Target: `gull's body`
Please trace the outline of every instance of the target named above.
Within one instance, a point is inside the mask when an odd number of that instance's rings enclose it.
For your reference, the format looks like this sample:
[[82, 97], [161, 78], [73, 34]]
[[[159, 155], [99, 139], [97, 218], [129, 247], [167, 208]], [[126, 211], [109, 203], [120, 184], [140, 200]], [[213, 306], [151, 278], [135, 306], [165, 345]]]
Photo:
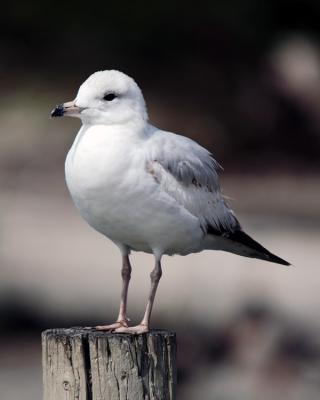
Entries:
[[[95, 229], [113, 241], [119, 248], [123, 257], [123, 289], [119, 317], [115, 324], [99, 327], [103, 329], [115, 329], [120, 332], [143, 332], [148, 330], [151, 311], [157, 286], [161, 275], [160, 261], [163, 254], [178, 254], [185, 255], [206, 249], [223, 250], [250, 257], [258, 258], [284, 264], [288, 263], [269, 252], [243, 232], [239, 223], [225, 201], [220, 191], [217, 173], [220, 167], [209, 152], [188, 138], [158, 129], [148, 123], [146, 109], [141, 91], [132, 79], [117, 71], [101, 71], [93, 75], [82, 85], [74, 102], [59, 106], [53, 111], [53, 116], [72, 115], [82, 118], [83, 124], [68, 154], [65, 167], [67, 184], [75, 204], [83, 218]], [[131, 270], [129, 259], [130, 251], [141, 251], [154, 254], [157, 265], [151, 275], [152, 286], [145, 316], [137, 327], [128, 328], [126, 312], [127, 293]]]
[[[75, 203], [81, 214], [90, 225], [119, 245], [125, 245], [131, 250], [163, 254], [187, 254], [203, 250], [205, 246], [205, 236], [199, 212], [204, 214], [205, 210], [201, 210], [204, 195], [211, 203], [211, 214], [220, 212], [222, 220], [233, 218], [231, 212], [225, 205], [220, 193], [213, 194], [207, 189], [201, 190], [191, 183], [190, 187], [186, 187], [170, 176], [161, 165], [155, 156], [159, 154], [159, 142], [165, 141], [168, 152], [175, 153], [178, 142], [187, 143], [190, 147], [199, 145], [183, 137], [159, 130], [147, 124], [144, 131], [136, 137], [130, 137], [130, 127], [122, 128], [106, 127], [102, 125], [81, 128], [66, 160], [66, 178], [68, 187]], [[183, 195], [192, 197], [191, 208]], [[178, 190], [185, 192], [179, 196]], [[215, 200], [220, 208], [214, 205]]]

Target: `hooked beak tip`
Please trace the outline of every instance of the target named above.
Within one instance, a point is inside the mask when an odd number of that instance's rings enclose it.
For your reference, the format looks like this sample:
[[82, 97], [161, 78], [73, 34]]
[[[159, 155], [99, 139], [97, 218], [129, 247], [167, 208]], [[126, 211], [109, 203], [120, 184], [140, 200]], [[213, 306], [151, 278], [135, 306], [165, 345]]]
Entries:
[[65, 109], [65, 108], [63, 104], [60, 104], [58, 105], [53, 109], [51, 113], [51, 117], [62, 117], [64, 115]]

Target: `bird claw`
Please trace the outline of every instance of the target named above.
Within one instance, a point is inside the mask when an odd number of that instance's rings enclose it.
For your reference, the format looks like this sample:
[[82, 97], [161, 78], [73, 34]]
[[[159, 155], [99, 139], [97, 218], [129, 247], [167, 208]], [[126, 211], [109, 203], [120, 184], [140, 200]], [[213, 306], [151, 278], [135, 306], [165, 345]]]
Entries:
[[112, 332], [116, 333], [120, 333], [139, 334], [146, 333], [149, 331], [149, 327], [148, 326], [143, 324], [138, 324], [140, 325], [132, 326], [133, 327], [123, 326], [119, 327], [113, 330], [112, 331]]
[[120, 321], [116, 321], [115, 323], [108, 325], [99, 325], [94, 327], [94, 329], [101, 331], [108, 331], [112, 332], [119, 328], [127, 328], [128, 326], [127, 322], [126, 320], [122, 320]]

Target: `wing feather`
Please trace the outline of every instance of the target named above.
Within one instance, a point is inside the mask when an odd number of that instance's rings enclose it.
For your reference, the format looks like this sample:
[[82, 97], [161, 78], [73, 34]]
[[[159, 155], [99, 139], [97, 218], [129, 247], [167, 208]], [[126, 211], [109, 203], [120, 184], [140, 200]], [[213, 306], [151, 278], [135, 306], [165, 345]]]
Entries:
[[232, 232], [240, 228], [239, 223], [223, 197], [220, 189], [218, 173], [223, 169], [213, 157], [212, 154], [191, 139], [168, 132], [155, 130], [150, 138], [151, 142], [149, 149], [151, 149], [146, 166], [146, 170], [153, 175], [154, 178], [164, 191], [176, 200], [182, 206], [186, 208], [189, 212], [198, 217], [202, 228], [206, 232], [210, 226], [220, 233], [228, 232]]

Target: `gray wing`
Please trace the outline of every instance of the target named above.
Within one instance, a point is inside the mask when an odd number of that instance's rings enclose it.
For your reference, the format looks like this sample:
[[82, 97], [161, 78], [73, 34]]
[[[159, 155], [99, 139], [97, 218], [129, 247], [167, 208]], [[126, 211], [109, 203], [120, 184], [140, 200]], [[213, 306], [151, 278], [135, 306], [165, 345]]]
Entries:
[[256, 258], [284, 265], [290, 265], [288, 262], [273, 254], [245, 233], [221, 193], [218, 176], [218, 172], [222, 169], [210, 153], [195, 142], [185, 137], [157, 130], [152, 136], [151, 153], [147, 163], [147, 170], [154, 178], [164, 191], [171, 196], [182, 206], [199, 219], [202, 228], [207, 234], [204, 240], [204, 248], [209, 249], [223, 250], [244, 256]]
[[201, 225], [205, 231], [214, 230], [219, 234], [226, 232], [232, 232], [240, 228], [239, 223], [231, 210], [227, 204], [220, 190], [218, 174], [222, 169], [218, 162], [213, 158], [212, 154], [191, 139], [168, 132], [156, 130], [150, 138], [150, 144], [149, 148], [150, 152], [147, 164], [147, 171], [152, 174], [161, 187], [181, 205], [186, 208], [189, 212], [198, 217]]

